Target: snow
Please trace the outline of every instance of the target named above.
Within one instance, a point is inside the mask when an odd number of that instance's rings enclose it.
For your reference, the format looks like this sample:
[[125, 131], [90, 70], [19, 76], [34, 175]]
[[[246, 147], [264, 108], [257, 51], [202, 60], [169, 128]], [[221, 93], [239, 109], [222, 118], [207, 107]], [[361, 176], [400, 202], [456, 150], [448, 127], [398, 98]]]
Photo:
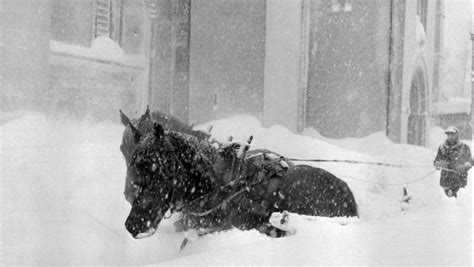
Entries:
[[[212, 124], [214, 137], [221, 139], [233, 134], [235, 142], [247, 140], [249, 135], [253, 135], [252, 148], [268, 148], [289, 157], [301, 158], [344, 159], [381, 162], [419, 166], [408, 168], [393, 168], [371, 165], [336, 163], [314, 163], [348, 182], [359, 205], [360, 218], [343, 219], [300, 216], [290, 213], [290, 223], [295, 222], [295, 234], [288, 237], [276, 239], [262, 235], [255, 231], [230, 231], [212, 234], [192, 240], [182, 252], [179, 248], [185, 234], [173, 232], [173, 218], [163, 221], [153, 237], [134, 241], [123, 226], [130, 207], [123, 197], [125, 164], [119, 149], [123, 126], [117, 123], [95, 123], [70, 121], [66, 118], [52, 118], [36, 113], [21, 113], [17, 119], [0, 120], [0, 157], [1, 189], [2, 265], [206, 265], [210, 264], [281, 265], [377, 265], [472, 264], [472, 181], [469, 177], [467, 189], [461, 189], [457, 199], [447, 199], [439, 186], [439, 173], [431, 167], [436, 151], [432, 148], [423, 148], [392, 143], [379, 133], [360, 139], [331, 140], [323, 138], [314, 130], [307, 129], [304, 136], [294, 134], [282, 126], [263, 128], [257, 119], [243, 115], [211, 122], [197, 127], [204, 129]], [[411, 200], [409, 205], [401, 205], [403, 187], [407, 188]], [[436, 132], [430, 136], [441, 144], [444, 137]]]
[[50, 40], [50, 50], [56, 53], [69, 55], [83, 58], [109, 61], [121, 64], [136, 66], [140, 67], [144, 65], [144, 59], [143, 55], [129, 55], [124, 52], [121, 48], [117, 42], [107, 37], [99, 36], [93, 40], [90, 48], [77, 45], [73, 45], [57, 41]]
[[454, 99], [449, 99], [449, 101], [445, 101], [439, 102], [433, 104], [433, 112], [436, 114], [460, 114], [464, 113], [466, 114], [470, 114], [471, 110], [471, 98], [452, 98]]
[[421, 19], [417, 14], [416, 19], [416, 39], [417, 43], [420, 47], [424, 45], [426, 42], [426, 33], [423, 25], [421, 21]]

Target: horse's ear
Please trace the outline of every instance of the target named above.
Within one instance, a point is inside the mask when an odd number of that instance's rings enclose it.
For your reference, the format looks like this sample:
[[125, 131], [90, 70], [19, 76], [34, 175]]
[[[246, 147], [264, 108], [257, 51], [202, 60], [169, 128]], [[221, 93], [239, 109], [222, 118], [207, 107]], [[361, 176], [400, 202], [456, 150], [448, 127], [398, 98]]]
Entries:
[[141, 138], [141, 133], [137, 130], [139, 129], [135, 128], [129, 121], [129, 125], [132, 131], [134, 139], [134, 140], [137, 144], [139, 142]]
[[150, 111], [149, 106], [148, 104], [145, 112], [143, 115], [142, 115], [140, 120], [142, 121], [146, 119], [151, 119]]
[[121, 122], [124, 126], [126, 126], [130, 123], [130, 119], [123, 113], [121, 109], [119, 109]]
[[247, 141], [248, 144], [250, 145], [253, 140], [253, 135], [251, 135]]
[[161, 139], [164, 135], [164, 131], [162, 127], [159, 123], [154, 123], [154, 134], [156, 138]]

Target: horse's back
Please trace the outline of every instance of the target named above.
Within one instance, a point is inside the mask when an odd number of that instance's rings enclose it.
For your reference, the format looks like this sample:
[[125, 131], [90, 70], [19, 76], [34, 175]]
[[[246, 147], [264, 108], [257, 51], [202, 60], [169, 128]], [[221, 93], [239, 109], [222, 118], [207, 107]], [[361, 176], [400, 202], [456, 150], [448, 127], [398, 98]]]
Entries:
[[281, 208], [290, 212], [309, 215], [333, 217], [336, 216], [358, 216], [357, 205], [352, 192], [346, 183], [329, 172], [322, 169], [306, 165], [297, 165], [289, 168], [288, 179], [285, 180], [281, 190], [285, 197]]

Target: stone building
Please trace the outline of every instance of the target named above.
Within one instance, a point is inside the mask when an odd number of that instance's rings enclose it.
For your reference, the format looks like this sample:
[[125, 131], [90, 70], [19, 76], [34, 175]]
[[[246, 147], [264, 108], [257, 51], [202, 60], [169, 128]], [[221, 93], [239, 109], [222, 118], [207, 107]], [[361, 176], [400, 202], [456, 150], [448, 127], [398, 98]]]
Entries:
[[[472, 49], [471, 54], [471, 114], [470, 123], [471, 129], [474, 129], [474, 120], [472, 116], [473, 113], [474, 115], [474, 18], [471, 17], [471, 35], [470, 33]], [[474, 5], [472, 8], [473, 12], [474, 10]]]
[[[176, 35], [170, 32], [183, 32], [177, 25], [180, 14], [173, 13], [173, 9], [178, 9], [177, 4], [189, 3], [185, 1], [103, 0], [19, 0], [0, 0], [2, 38], [0, 44], [2, 54], [0, 78], [2, 86], [2, 106], [12, 110], [16, 106], [34, 108], [53, 113], [66, 113], [80, 118], [91, 117], [98, 120], [107, 119], [116, 119], [119, 107], [129, 113], [140, 112], [148, 102], [176, 113], [177, 109], [168, 102], [172, 95], [176, 99], [186, 99], [175, 94], [181, 88], [187, 88], [187, 79], [184, 87], [175, 77], [183, 68], [187, 77], [188, 67], [179, 65], [173, 62], [185, 62], [179, 58], [179, 41], [188, 47], [189, 30], [184, 29], [185, 35], [176, 42]], [[185, 27], [189, 25], [186, 19]]]
[[[82, 115], [87, 114], [99, 119], [115, 119], [118, 107], [134, 114], [141, 113], [146, 105], [171, 113], [190, 123], [198, 123], [242, 113], [248, 113], [260, 119], [266, 126], [280, 124], [298, 133], [307, 127], [313, 127], [325, 136], [334, 138], [361, 137], [383, 130], [393, 140], [398, 142], [425, 145], [428, 128], [441, 122], [433, 109], [441, 82], [443, 43], [443, 0], [323, 0], [319, 1], [305, 0], [210, 0], [202, 1], [180, 0], [49, 0], [40, 1], [22, 0], [20, 6], [15, 0], [1, 0], [1, 13], [9, 15], [1, 20], [4, 37], [0, 44], [4, 56], [22, 40], [14, 34], [16, 27], [22, 27], [21, 32], [31, 32], [30, 40], [37, 39], [37, 43], [22, 41], [36, 51], [27, 56], [38, 61], [27, 72], [32, 73], [32, 93], [46, 108]], [[12, 88], [25, 81], [6, 70], [4, 62], [0, 81]], [[31, 8], [40, 11], [38, 17], [21, 15]], [[20, 68], [24, 62], [15, 62], [11, 56], [8, 67]], [[39, 22], [15, 27], [25, 19]]]
[[51, 0], [51, 17], [49, 67], [49, 87], [45, 90], [46, 102], [53, 109], [70, 113], [79, 116], [89, 115], [97, 119], [110, 119], [116, 117], [119, 107], [128, 111], [136, 110], [145, 96], [143, 90], [146, 85], [147, 71], [146, 45], [148, 34], [144, 34], [145, 25], [148, 11], [143, 1], [96, 0], [84, 0], [80, 1], [66, 0]]
[[49, 29], [50, 28], [49, 5], [48, 1], [42, 1], [26, 0], [22, 1], [6, 0], [0, 0], [0, 111], [5, 111], [25, 106], [29, 107], [39, 103], [38, 97], [48, 85], [48, 71]]
[[196, 95], [190, 98], [190, 119], [198, 122], [245, 111], [261, 119], [265, 125], [281, 124], [294, 131], [301, 131], [306, 127], [313, 127], [325, 136], [334, 138], [361, 137], [379, 131], [385, 131], [391, 139], [398, 142], [425, 145], [427, 129], [436, 122], [436, 117], [431, 112], [431, 103], [435, 101], [441, 78], [443, 39], [443, 1], [407, 0], [368, 1], [364, 0], [329, 0], [321, 1], [299, 0], [236, 1], [230, 7], [225, 1], [214, 0], [191, 2], [191, 42], [190, 95]]

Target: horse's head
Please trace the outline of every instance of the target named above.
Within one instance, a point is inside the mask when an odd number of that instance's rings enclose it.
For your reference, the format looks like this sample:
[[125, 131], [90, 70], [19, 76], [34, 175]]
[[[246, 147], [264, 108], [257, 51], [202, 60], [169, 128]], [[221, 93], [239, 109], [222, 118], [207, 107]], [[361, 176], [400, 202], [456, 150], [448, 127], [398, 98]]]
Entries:
[[168, 138], [160, 124], [154, 124], [154, 128], [152, 132], [141, 136], [131, 157], [128, 172], [135, 195], [134, 196], [131, 210], [125, 224], [127, 230], [131, 233], [134, 238], [143, 238], [152, 235], [156, 230], [164, 214], [170, 206], [172, 198], [174, 184], [178, 176], [183, 175], [183, 169], [176, 157], [175, 148]]
[[137, 188], [132, 187], [132, 180], [130, 176], [130, 170], [129, 166], [132, 160], [132, 156], [137, 148], [141, 138], [147, 134], [153, 132], [153, 121], [151, 117], [148, 106], [146, 111], [140, 118], [136, 119], [130, 119], [120, 110], [120, 115], [122, 123], [125, 127], [120, 148], [125, 160], [127, 168], [126, 180], [125, 187], [125, 192], [124, 192], [126, 200], [131, 204], [132, 204], [136, 189]]
[[148, 105], [146, 111], [139, 119], [131, 119], [120, 110], [120, 116], [122, 124], [126, 127], [123, 136], [120, 148], [125, 159], [127, 166], [128, 166], [131, 160], [131, 156], [135, 150], [140, 136], [152, 132], [154, 123], [159, 123], [163, 129], [184, 133], [194, 136], [200, 140], [209, 140], [210, 134], [206, 132], [195, 130], [190, 126], [182, 122], [175, 117], [166, 114], [157, 110], [150, 112]]

